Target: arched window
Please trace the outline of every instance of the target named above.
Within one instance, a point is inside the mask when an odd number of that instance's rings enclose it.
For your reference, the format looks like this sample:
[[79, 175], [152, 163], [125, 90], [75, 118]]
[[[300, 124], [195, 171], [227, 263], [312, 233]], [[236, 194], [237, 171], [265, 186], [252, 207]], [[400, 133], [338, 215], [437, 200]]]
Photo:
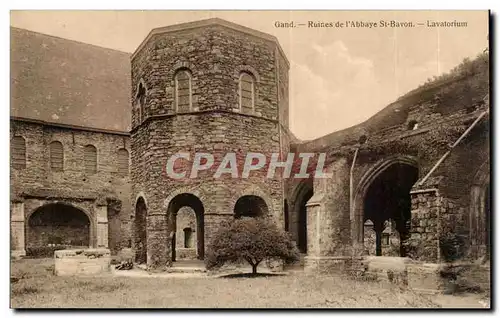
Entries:
[[16, 136], [12, 138], [11, 143], [11, 164], [14, 169], [25, 169], [26, 167], [26, 146], [25, 139], [20, 136]]
[[139, 121], [141, 122], [144, 120], [145, 114], [146, 93], [146, 89], [142, 81], [139, 84], [138, 89], [136, 95], [136, 102], [139, 106]]
[[97, 152], [96, 148], [92, 145], [86, 145], [84, 151], [84, 156], [85, 172], [91, 174], [96, 173], [97, 171]]
[[129, 154], [127, 150], [123, 148], [118, 150], [118, 174], [121, 176], [127, 176], [129, 173]]
[[244, 113], [249, 113], [253, 112], [254, 106], [254, 98], [255, 92], [254, 77], [250, 73], [242, 72], [239, 79], [239, 100], [240, 110]]
[[52, 171], [63, 171], [64, 169], [64, 161], [63, 144], [58, 141], [54, 141], [52, 142], [51, 142], [49, 147], [50, 151], [50, 166]]
[[190, 72], [186, 69], [181, 69], [176, 73], [175, 78], [175, 94], [176, 112], [187, 112], [191, 111], [192, 105], [192, 93], [191, 76]]

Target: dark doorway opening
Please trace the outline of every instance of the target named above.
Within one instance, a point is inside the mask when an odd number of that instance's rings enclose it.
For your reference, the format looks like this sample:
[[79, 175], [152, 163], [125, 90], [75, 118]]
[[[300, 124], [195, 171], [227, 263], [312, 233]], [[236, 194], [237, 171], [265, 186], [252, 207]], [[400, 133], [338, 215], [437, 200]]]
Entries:
[[[171, 217], [170, 220], [170, 231], [173, 231], [172, 239], [170, 243], [171, 245], [171, 253], [172, 261], [176, 262], [176, 251], [177, 239], [176, 235], [177, 229], [177, 216], [180, 209], [184, 207], [188, 207], [194, 210], [196, 222], [196, 230], [194, 231], [196, 234], [196, 258], [202, 260], [204, 259], [204, 206], [200, 199], [195, 195], [187, 193], [183, 193], [174, 197], [169, 204], [168, 212]], [[185, 237], [181, 238], [185, 240]]]
[[140, 197], [136, 203], [134, 225], [134, 237], [135, 259], [135, 263], [143, 264], [147, 262], [147, 209], [144, 198]]
[[289, 232], [289, 216], [288, 203], [286, 199], [284, 201], [284, 227], [285, 231]]
[[67, 204], [59, 203], [45, 205], [37, 209], [30, 217], [28, 221], [27, 236], [27, 248], [48, 247], [63, 247], [67, 248], [74, 247], [88, 247], [91, 245], [90, 238], [90, 230], [91, 224], [87, 215], [79, 209]]
[[[395, 222], [395, 226], [398, 233], [400, 242], [404, 242], [408, 238], [411, 218], [411, 202], [410, 191], [414, 184], [418, 178], [418, 168], [411, 165], [399, 163], [395, 163], [382, 172], [369, 186], [366, 193], [364, 203], [364, 216], [363, 223], [370, 219], [373, 223], [373, 228], [375, 232], [375, 255], [379, 256], [382, 255], [382, 234], [384, 227]], [[400, 256], [407, 256], [403, 244], [399, 244], [399, 251]]]
[[297, 244], [298, 248], [301, 253], [307, 253], [307, 209], [306, 205], [313, 195], [313, 191], [312, 188], [308, 188], [302, 195], [299, 199], [298, 212], [298, 240]]
[[265, 201], [261, 197], [254, 195], [246, 195], [239, 198], [236, 203], [234, 209], [234, 214], [235, 218], [246, 217], [262, 217], [268, 215], [269, 210]]

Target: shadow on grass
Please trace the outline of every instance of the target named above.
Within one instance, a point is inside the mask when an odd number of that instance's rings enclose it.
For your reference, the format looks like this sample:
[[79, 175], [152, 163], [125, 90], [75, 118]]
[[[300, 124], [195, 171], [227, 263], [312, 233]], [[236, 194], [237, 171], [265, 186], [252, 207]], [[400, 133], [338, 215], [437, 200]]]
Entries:
[[219, 278], [250, 278], [265, 277], [282, 276], [286, 276], [286, 274], [280, 273], [239, 273], [235, 274], [230, 274], [219, 276]]

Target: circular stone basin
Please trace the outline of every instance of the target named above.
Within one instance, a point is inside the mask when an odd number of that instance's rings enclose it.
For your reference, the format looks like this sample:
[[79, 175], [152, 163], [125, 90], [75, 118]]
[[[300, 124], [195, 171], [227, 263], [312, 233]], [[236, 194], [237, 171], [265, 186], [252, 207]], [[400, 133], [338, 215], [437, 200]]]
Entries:
[[58, 250], [54, 252], [55, 264], [55, 275], [60, 276], [91, 275], [103, 273], [110, 271], [111, 254], [109, 249], [99, 248], [90, 248], [88, 249], [78, 249]]

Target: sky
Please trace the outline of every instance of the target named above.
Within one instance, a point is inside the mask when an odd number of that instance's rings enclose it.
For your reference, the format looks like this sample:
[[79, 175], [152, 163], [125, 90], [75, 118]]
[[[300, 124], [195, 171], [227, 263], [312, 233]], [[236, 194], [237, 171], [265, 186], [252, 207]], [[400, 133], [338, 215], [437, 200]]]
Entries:
[[[153, 28], [216, 17], [246, 26], [276, 36], [290, 63], [290, 129], [299, 138], [304, 140], [317, 138], [326, 134], [355, 125], [367, 119], [402, 95], [424, 83], [429, 78], [447, 72], [467, 57], [473, 58], [488, 47], [488, 11], [483, 11], [11, 11], [11, 26], [132, 53]], [[308, 22], [343, 22], [348, 21], [375, 22], [388, 21], [413, 22], [415, 27], [389, 28], [307, 28]], [[454, 21], [467, 22], [467, 27], [427, 27], [427, 21]], [[275, 26], [276, 21], [302, 23], [306, 25], [294, 28], [279, 28]]]

